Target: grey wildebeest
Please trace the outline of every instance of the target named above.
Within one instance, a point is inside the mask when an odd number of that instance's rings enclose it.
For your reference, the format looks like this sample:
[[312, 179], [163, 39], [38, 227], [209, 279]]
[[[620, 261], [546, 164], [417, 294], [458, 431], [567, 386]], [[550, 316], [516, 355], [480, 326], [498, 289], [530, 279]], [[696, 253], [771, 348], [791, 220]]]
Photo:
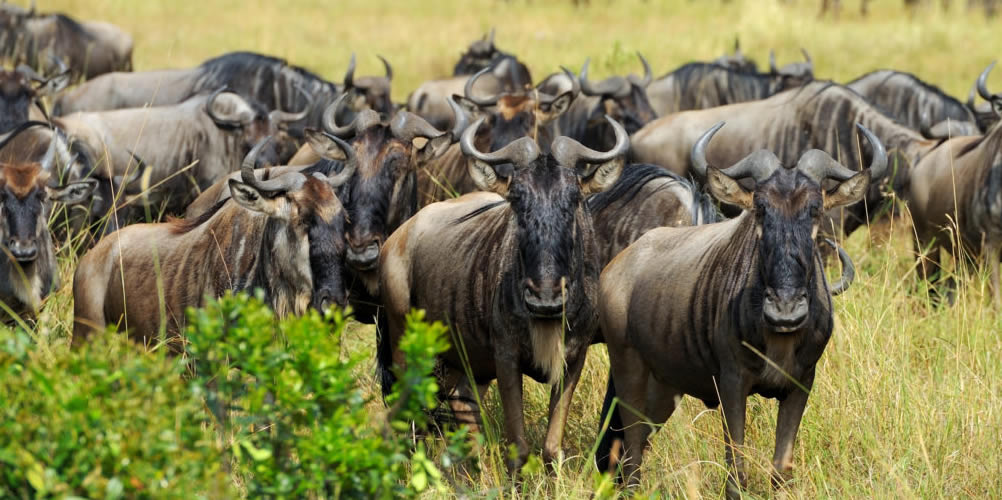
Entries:
[[[334, 122], [326, 124], [324, 133], [307, 129], [308, 144], [318, 151], [318, 161], [309, 166], [292, 166], [256, 170], [255, 174], [265, 179], [290, 171], [299, 171], [308, 175], [315, 172], [330, 175], [349, 168], [354, 172], [336, 192], [347, 213], [345, 260], [348, 273], [347, 281], [348, 299], [358, 320], [364, 322], [374, 322], [375, 308], [379, 303], [378, 257], [381, 246], [388, 236], [418, 211], [417, 171], [430, 161], [443, 153], [465, 128], [465, 118], [457, 103], [452, 105], [459, 116], [457, 127], [450, 132], [439, 131], [413, 113], [399, 111], [389, 123], [381, 120], [373, 110], [361, 111], [349, 125], [339, 126]], [[188, 208], [186, 218], [197, 217], [220, 201], [230, 197], [228, 180], [223, 179], [203, 192]], [[418, 138], [427, 140], [420, 148], [415, 143]]]
[[[462, 339], [461, 344], [440, 357], [442, 390], [458, 421], [478, 426], [479, 416], [475, 390], [482, 394], [491, 380], [497, 378], [504, 414], [505, 437], [518, 451], [507, 464], [514, 473], [525, 460], [529, 451], [524, 432], [522, 374], [552, 386], [548, 428], [542, 455], [546, 461], [559, 456], [568, 409], [596, 326], [595, 299], [600, 265], [591, 218], [584, 199], [611, 186], [619, 175], [630, 140], [621, 125], [617, 125], [617, 146], [604, 154], [591, 150], [568, 138], [559, 136], [552, 145], [552, 155], [542, 153], [533, 138], [523, 137], [492, 153], [477, 150], [474, 138], [487, 117], [479, 117], [463, 134], [460, 147], [471, 159], [470, 170], [482, 191], [425, 207], [389, 237], [380, 254], [381, 289], [384, 306], [379, 323], [386, 325], [378, 347], [384, 390], [393, 384], [390, 364], [402, 362], [396, 350], [410, 308], [425, 309], [428, 319], [446, 321]], [[464, 365], [471, 369], [472, 380], [467, 379]]]
[[[158, 332], [164, 331], [169, 339], [176, 340], [184, 329], [186, 307], [199, 307], [205, 297], [219, 297], [228, 291], [264, 290], [267, 304], [280, 316], [304, 313], [307, 307], [324, 308], [332, 304], [344, 305], [346, 298], [342, 268], [346, 215], [334, 191], [353, 174], [350, 167], [332, 176], [292, 172], [264, 181], [253, 175], [254, 158], [270, 137], [258, 142], [241, 166], [241, 178], [228, 180], [232, 196], [195, 219], [131, 225], [99, 241], [80, 261], [74, 277], [74, 345], [79, 345], [96, 329], [118, 323], [136, 341], [149, 342], [157, 338]], [[177, 351], [180, 347], [173, 342], [170, 349]]]
[[[1002, 112], [1002, 93], [994, 94], [990, 93], [987, 89], [986, 82], [988, 75], [996, 63], [992, 62], [989, 66], [984, 69], [977, 80], [968, 97], [966, 104], [968, 108], [973, 113], [976, 122], [981, 131], [985, 132], [998, 122]], [[985, 105], [979, 106], [975, 104], [975, 92], [988, 102]]]
[[946, 94], [938, 88], [921, 80], [912, 74], [890, 70], [878, 70], [866, 74], [845, 85], [858, 93], [898, 122], [920, 132], [927, 138], [942, 138], [980, 134], [973, 114], [964, 103]]
[[758, 73], [758, 68], [755, 61], [745, 56], [740, 47], [739, 39], [736, 37], [734, 43], [734, 50], [733, 54], [729, 54], [725, 53], [721, 56], [711, 62], [713, 63], [734, 70], [753, 74]]
[[[854, 203], [865, 196], [871, 177], [880, 177], [888, 162], [881, 145], [871, 132], [859, 126], [874, 150], [874, 162], [864, 171], [849, 170], [820, 150], [808, 150], [789, 168], [769, 151], [759, 149], [724, 170], [707, 164], [706, 145], [723, 124], [718, 124], [701, 137], [693, 149], [693, 167], [704, 173], [713, 196], [745, 210], [739, 217], [725, 222], [685, 228], [658, 228], [648, 232], [616, 257], [602, 272], [598, 304], [601, 327], [608, 346], [611, 371], [605, 406], [608, 411], [615, 396], [624, 403], [615, 410], [618, 419], [601, 440], [596, 458], [600, 468], [607, 469], [620, 465], [630, 483], [639, 482], [638, 472], [652, 427], [666, 422], [683, 395], [693, 396], [712, 408], [720, 405], [724, 420], [727, 463], [732, 467], [727, 496], [738, 497], [745, 482], [743, 455], [746, 398], [753, 393], [780, 400], [773, 465], [777, 482], [791, 475], [793, 446], [814, 377], [815, 367], [833, 331], [831, 295], [843, 292], [851, 278], [851, 263], [843, 250], [838, 253], [844, 264], [843, 280], [829, 287], [816, 237], [824, 213], [837, 206]], [[755, 182], [751, 189], [737, 182], [748, 177]], [[837, 185], [827, 192], [821, 185], [832, 180]]]
[[266, 112], [261, 106], [221, 87], [209, 95], [198, 95], [175, 105], [96, 112], [80, 112], [54, 119], [56, 126], [65, 131], [74, 143], [79, 145], [84, 157], [78, 177], [130, 178], [138, 166], [135, 160], [137, 156], [151, 166], [150, 186], [160, 185], [145, 196], [145, 202], [162, 208], [168, 213], [180, 213], [199, 193], [229, 173], [237, 170], [249, 150], [263, 137], [277, 135], [280, 139], [270, 142], [260, 158], [262, 164], [283, 164], [295, 151], [294, 140], [278, 126], [301, 119], [303, 113]]
[[[795, 162], [806, 151], [813, 148], [832, 152], [843, 164], [857, 168], [868, 163], [873, 149], [867, 144], [855, 144], [851, 123], [861, 123], [876, 134], [890, 151], [892, 167], [888, 182], [894, 190], [900, 193], [907, 178], [907, 170], [942, 141], [927, 139], [917, 132], [894, 121], [849, 88], [829, 82], [816, 81], [802, 87], [784, 92], [766, 99], [708, 109], [682, 112], [655, 120], [632, 136], [632, 154], [635, 161], [661, 165], [684, 176], [688, 173], [692, 146], [705, 130], [726, 119], [730, 125], [719, 133], [707, 153], [713, 164], [733, 164], [750, 153], [760, 149], [772, 150], [786, 165]], [[831, 215], [833, 226], [824, 228], [824, 234], [849, 234], [876, 215], [887, 197], [881, 188], [880, 179], [874, 179], [865, 201], [839, 210]]]
[[109, 72], [131, 70], [132, 62], [133, 40], [131, 36], [112, 24], [96, 21], [77, 21], [63, 14], [38, 14], [33, 6], [28, 10], [6, 3], [0, 7], [0, 51], [6, 58], [25, 63], [32, 67], [41, 67], [53, 56], [68, 64], [71, 75], [75, 78], [91, 78]]
[[[478, 79], [490, 71], [490, 66], [472, 77], [466, 83], [463, 97], [455, 96], [472, 118], [485, 117], [484, 126], [478, 128], [474, 141], [479, 151], [497, 151], [514, 140], [527, 136], [535, 141], [546, 154], [554, 137], [553, 125], [558, 117], [568, 110], [576, 96], [575, 88], [568, 89], [557, 95], [552, 95], [539, 87], [530, 92], [504, 93], [487, 96], [474, 95], [473, 89]], [[469, 169], [467, 156], [455, 145], [443, 155], [418, 172], [418, 189], [422, 206], [449, 198], [455, 194], [462, 194], [478, 190], [478, 186]], [[565, 76], [569, 81], [574, 82], [573, 75], [565, 70]]]
[[[985, 262], [989, 265], [992, 295], [997, 307], [1002, 307], [999, 272], [1000, 250], [1002, 246], [1002, 126], [996, 124], [986, 135], [977, 137], [961, 137], [950, 139], [921, 160], [911, 171], [906, 196], [915, 229], [915, 252], [920, 255], [919, 277], [928, 281], [940, 268], [940, 251], [944, 250], [957, 257], [967, 256]], [[952, 278], [948, 284], [952, 289]]]
[[776, 68], [774, 54], [770, 52], [770, 73], [750, 73], [710, 63], [689, 63], [653, 81], [647, 87], [648, 100], [658, 116], [665, 116], [680, 111], [710, 108], [735, 103], [763, 99], [787, 89], [801, 86], [813, 80], [813, 65], [805, 51], [806, 63], [791, 63], [781, 68]]
[[55, 151], [50, 151], [41, 162], [0, 163], [0, 250], [4, 251], [0, 259], [0, 318], [10, 319], [11, 314], [18, 316], [33, 314], [52, 289], [58, 288], [58, 272], [54, 246], [48, 227], [49, 217], [55, 202], [69, 205], [85, 202], [95, 190], [97, 182], [89, 179], [60, 186], [55, 185], [57, 177], [54, 173]]

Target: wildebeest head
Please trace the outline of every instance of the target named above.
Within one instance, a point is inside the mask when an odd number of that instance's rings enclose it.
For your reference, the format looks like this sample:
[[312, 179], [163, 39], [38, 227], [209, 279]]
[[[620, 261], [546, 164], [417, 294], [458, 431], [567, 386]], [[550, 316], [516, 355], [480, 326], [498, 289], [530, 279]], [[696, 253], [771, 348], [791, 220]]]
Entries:
[[[711, 193], [719, 200], [739, 206], [753, 214], [757, 240], [757, 257], [763, 320], [773, 331], [790, 332], [801, 329], [808, 319], [817, 285], [815, 263], [819, 261], [816, 239], [823, 215], [828, 210], [857, 202], [865, 196], [871, 178], [880, 177], [887, 166], [886, 152], [877, 138], [862, 125], [856, 125], [874, 148], [873, 160], [868, 169], [859, 172], [844, 167], [824, 152], [814, 149], [805, 152], [794, 167], [784, 168], [778, 158], [770, 151], [758, 150], [726, 169], [718, 169], [707, 165], [705, 150], [711, 138], [723, 126], [721, 122], [704, 134], [693, 147], [693, 167], [706, 175]], [[844, 260], [844, 280], [832, 286], [832, 294], [838, 294], [848, 286], [851, 264]], [[737, 181], [746, 178], [754, 179], [754, 187], [750, 190]], [[835, 187], [827, 191], [822, 189], [822, 183], [827, 180], [835, 181]], [[845, 258], [844, 252], [839, 252], [840, 257]]]
[[256, 155], [259, 166], [283, 164], [296, 152], [296, 141], [286, 130], [286, 125], [304, 118], [313, 103], [307, 95], [307, 104], [303, 111], [297, 112], [289, 112], [278, 110], [269, 112], [262, 106], [222, 87], [214, 91], [206, 101], [205, 112], [218, 128], [240, 134], [243, 147], [249, 150], [266, 137], [275, 136], [275, 140], [268, 142], [266, 147]]
[[[554, 142], [552, 155], [541, 153], [535, 140], [523, 136], [495, 152], [483, 154], [474, 144], [478, 129], [487, 119], [482, 116], [463, 132], [461, 143], [462, 152], [469, 158], [470, 174], [481, 189], [498, 193], [505, 198], [514, 214], [519, 266], [514, 269], [521, 305], [529, 316], [540, 318], [553, 318], [561, 315], [567, 303], [577, 301], [575, 282], [582, 279], [584, 262], [580, 255], [583, 246], [592, 243], [583, 239], [591, 236], [591, 226], [583, 202], [586, 195], [604, 190], [614, 184], [623, 166], [623, 155], [629, 150], [629, 138], [622, 126], [613, 122], [617, 137], [617, 144], [610, 152], [602, 153], [590, 149], [567, 137], [560, 137]], [[509, 164], [512, 169], [499, 168]]]
[[377, 56], [384, 65], [385, 76], [381, 77], [371, 76], [355, 77], [356, 59], [354, 54], [352, 54], [350, 63], [345, 75], [343, 92], [347, 93], [352, 97], [339, 118], [346, 121], [352, 118], [351, 114], [359, 112], [365, 109], [371, 109], [377, 112], [382, 118], [387, 119], [393, 114], [395, 107], [391, 99], [391, 87], [393, 75], [392, 65], [382, 56]]
[[[440, 131], [415, 114], [399, 111], [390, 122], [381, 121], [374, 110], [365, 110], [355, 116], [351, 123], [340, 127], [336, 122], [337, 108], [344, 100], [343, 96], [328, 108], [324, 116], [325, 133], [308, 129], [307, 136], [312, 148], [324, 159], [342, 161], [356, 172], [338, 193], [349, 214], [346, 261], [355, 271], [364, 273], [375, 270], [382, 242], [400, 225], [417, 211], [417, 188], [416, 171], [428, 162], [444, 153], [467, 125], [466, 115], [457, 103], [449, 101], [455, 115], [454, 126], [451, 132]], [[351, 140], [347, 151], [337, 140]], [[414, 144], [417, 138], [425, 141], [420, 148]]]
[[974, 115], [979, 128], [985, 132], [1002, 117], [1002, 93], [991, 94], [987, 87], [987, 78], [996, 63], [992, 62], [979, 76], [975, 84], [975, 88], [980, 96], [988, 102], [988, 106], [979, 107], [975, 105], [974, 99], [973, 88], [966, 103]]
[[[264, 214], [275, 221], [282, 228], [276, 238], [284, 237], [290, 244], [288, 251], [296, 252], [295, 242], [307, 241], [308, 245], [310, 269], [313, 281], [311, 306], [321, 310], [333, 304], [343, 306], [347, 304], [343, 266], [345, 246], [346, 214], [335, 192], [353, 175], [354, 164], [350, 162], [340, 172], [330, 175], [315, 173], [308, 175], [298, 172], [290, 172], [272, 179], [260, 180], [254, 174], [254, 167], [258, 162], [256, 157], [272, 138], [267, 137], [254, 146], [241, 164], [241, 179], [229, 179], [229, 186], [232, 198], [239, 204], [250, 211]], [[267, 258], [282, 259], [296, 259], [295, 253], [291, 255], [272, 255]], [[351, 150], [343, 141], [339, 145]]]
[[489, 66], [498, 58], [507, 55], [495, 47], [494, 39], [495, 41], [495, 31], [492, 27], [491, 31], [479, 40], [472, 42], [467, 50], [463, 53], [454, 68], [453, 76], [472, 75]]
[[20, 123], [28, 122], [29, 116], [29, 110], [32, 104], [38, 105], [44, 111], [38, 99], [62, 90], [69, 82], [68, 74], [63, 74], [50, 78], [44, 78], [26, 65], [21, 65], [15, 70], [0, 70], [0, 133], [7, 133]]
[[800, 87], [814, 80], [813, 68], [813, 61], [809, 54], [804, 48], [800, 49], [806, 61], [790, 63], [781, 67], [777, 67], [774, 51], [770, 51], [769, 61], [770, 69], [769, 75], [773, 77], [773, 86], [772, 93], [792, 88]]
[[724, 54], [720, 57], [712, 61], [713, 63], [727, 68], [745, 73], [754, 74], [758, 72], [757, 64], [753, 60], [746, 57], [743, 53], [740, 47], [739, 39], [735, 37], [734, 50], [733, 54]]
[[[490, 96], [475, 96], [472, 90], [477, 79], [493, 69], [489, 67], [483, 69], [467, 81], [464, 91], [464, 96], [458, 100], [472, 117], [484, 117], [484, 127], [478, 128], [475, 142], [480, 150], [495, 151], [522, 137], [528, 136], [546, 148], [551, 142], [546, 125], [557, 118], [569, 108], [575, 96], [575, 92], [570, 90], [555, 96], [547, 94], [538, 88], [528, 93], [503, 93]], [[573, 75], [567, 74], [572, 79]]]
[[[601, 97], [602, 105], [593, 115], [588, 117], [589, 123], [595, 122], [604, 126], [605, 122], [602, 116], [607, 115], [624, 125], [628, 133], [632, 134], [654, 119], [656, 115], [647, 98], [646, 89], [652, 80], [652, 73], [649, 64], [641, 54], [636, 53], [644, 68], [644, 74], [642, 78], [632, 74], [626, 77], [614, 76], [597, 83], [588, 80], [588, 68], [590, 60], [586, 60], [581, 70], [579, 77], [581, 91], [583, 95]], [[612, 136], [611, 128], [605, 135]]]

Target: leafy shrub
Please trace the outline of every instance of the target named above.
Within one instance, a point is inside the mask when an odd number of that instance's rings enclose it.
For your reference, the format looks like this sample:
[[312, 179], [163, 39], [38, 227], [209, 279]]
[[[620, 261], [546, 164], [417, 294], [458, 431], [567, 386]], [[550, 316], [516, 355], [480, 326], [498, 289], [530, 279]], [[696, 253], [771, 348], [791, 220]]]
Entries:
[[[413, 495], [429, 488], [443, 489], [441, 471], [425, 452], [423, 443], [414, 445], [406, 432], [413, 423], [418, 431], [426, 427], [426, 412], [436, 405], [437, 384], [431, 374], [436, 356], [448, 348], [442, 324], [426, 325], [420, 313], [411, 315], [401, 349], [408, 362], [387, 402], [391, 407], [386, 419], [375, 419], [365, 410], [370, 398], [358, 384], [356, 369], [361, 361], [370, 359], [370, 353], [355, 353], [346, 362], [340, 359], [342, 334], [346, 323], [340, 312], [332, 311], [323, 316], [315, 311], [298, 318], [276, 319], [259, 298], [227, 295], [202, 309], [188, 311], [187, 348], [195, 374], [194, 383], [215, 416], [226, 440], [232, 443], [232, 457], [250, 497], [295, 498], [309, 494], [322, 497], [383, 498]], [[465, 454], [461, 444], [448, 447], [456, 456]], [[445, 453], [446, 466], [458, 459]]]
[[180, 362], [145, 352], [121, 336], [111, 333], [98, 336], [80, 350], [60, 353], [51, 360], [37, 352], [27, 333], [0, 328], [0, 498], [38, 498], [75, 496], [93, 498], [192, 498], [202, 496], [211, 498], [230, 497], [232, 481], [221, 468], [220, 454], [201, 398], [194, 394], [183, 378], [184, 369]]

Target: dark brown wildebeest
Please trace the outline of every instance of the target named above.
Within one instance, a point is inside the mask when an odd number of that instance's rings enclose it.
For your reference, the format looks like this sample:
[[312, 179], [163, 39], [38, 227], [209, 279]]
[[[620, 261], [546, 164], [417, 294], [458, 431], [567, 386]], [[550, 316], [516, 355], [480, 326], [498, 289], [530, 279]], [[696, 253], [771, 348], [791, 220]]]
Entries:
[[51, 56], [67, 63], [74, 80], [81, 77], [90, 78], [114, 71], [129, 71], [132, 66], [133, 38], [117, 27], [108, 23], [96, 21], [77, 21], [63, 14], [38, 14], [33, 6], [28, 10], [6, 3], [0, 7], [0, 52], [5, 58], [25, 63], [32, 67], [38, 67], [48, 62]]
[[58, 271], [53, 242], [48, 227], [49, 217], [56, 202], [68, 205], [82, 203], [90, 197], [97, 185], [96, 181], [90, 179], [59, 186], [53, 184], [57, 177], [54, 172], [55, 151], [50, 151], [41, 162], [21, 163], [0, 162], [0, 248], [3, 252], [0, 258], [0, 317], [9, 320], [11, 312], [17, 316], [33, 315], [50, 291], [58, 287]]
[[[221, 88], [209, 95], [198, 95], [176, 105], [96, 112], [82, 112], [54, 119], [54, 123], [84, 152], [77, 178], [95, 176], [106, 179], [131, 177], [138, 165], [134, 157], [142, 158], [151, 168], [150, 186], [158, 185], [157, 189], [147, 194], [144, 201], [169, 213], [180, 213], [200, 192], [228, 174], [239, 169], [242, 160], [250, 149], [265, 136], [277, 135], [278, 140], [269, 142], [260, 160], [265, 165], [283, 164], [295, 151], [295, 144], [290, 135], [279, 129], [280, 125], [300, 120], [302, 113], [270, 112], [237, 94]], [[193, 164], [189, 170], [180, 172]]]
[[653, 81], [647, 88], [648, 99], [656, 114], [662, 117], [681, 111], [703, 109], [741, 102], [764, 99], [784, 90], [801, 86], [813, 80], [813, 67], [805, 51], [806, 63], [792, 63], [780, 68], [776, 67], [773, 53], [770, 53], [770, 73], [750, 73], [731, 69], [712, 63], [689, 63]]
[[[198, 307], [206, 296], [219, 298], [227, 291], [263, 290], [268, 304], [279, 316], [304, 313], [307, 307], [325, 308], [331, 304], [344, 305], [346, 298], [342, 268], [346, 215], [334, 191], [353, 174], [350, 167], [335, 175], [290, 173], [268, 180], [259, 180], [253, 173], [254, 157], [270, 138], [256, 145], [241, 166], [242, 178], [228, 181], [233, 196], [196, 219], [129, 226], [100, 241], [80, 261], [74, 277], [74, 345], [79, 345], [94, 331], [119, 322], [134, 340], [146, 343], [155, 339], [162, 328], [169, 339], [176, 340], [184, 329], [186, 307]], [[159, 300], [157, 290], [162, 290], [163, 304]], [[171, 343], [171, 350], [179, 350], [177, 343]], [[316, 256], [335, 256], [330, 261]]]
[[[630, 142], [622, 126], [616, 125], [618, 141], [614, 149], [601, 154], [563, 136], [552, 143], [552, 155], [542, 153], [534, 140], [525, 136], [492, 153], [483, 153], [474, 145], [478, 129], [488, 118], [480, 117], [462, 134], [462, 151], [471, 157], [470, 171], [483, 191], [425, 207], [389, 237], [380, 255], [381, 294], [385, 305], [379, 322], [386, 326], [378, 348], [384, 391], [393, 385], [391, 365], [402, 361], [395, 350], [405, 325], [405, 317], [412, 308], [425, 309], [428, 319], [445, 321], [461, 336], [463, 348], [456, 347], [440, 357], [442, 390], [459, 421], [478, 426], [479, 413], [475, 395], [497, 377], [504, 415], [505, 436], [518, 450], [509, 462], [509, 469], [516, 472], [529, 454], [524, 429], [522, 374], [552, 386], [548, 429], [543, 451], [544, 461], [558, 457], [568, 410], [596, 326], [595, 299], [600, 265], [591, 218], [584, 199], [611, 186], [619, 175]], [[471, 367], [472, 380], [467, 379], [463, 366]]]
[[[872, 149], [869, 145], [855, 143], [851, 124], [859, 122], [874, 132], [888, 148], [892, 156], [889, 182], [894, 191], [901, 192], [907, 179], [907, 170], [941, 142], [924, 138], [921, 134], [892, 120], [852, 90], [830, 82], [816, 81], [802, 87], [784, 92], [764, 100], [740, 103], [716, 108], [678, 113], [652, 121], [632, 137], [632, 154], [635, 161], [661, 165], [683, 176], [687, 175], [692, 146], [704, 131], [720, 121], [727, 120], [730, 125], [719, 133], [707, 153], [713, 164], [732, 164], [760, 148], [772, 151], [786, 164], [792, 164], [806, 151], [813, 148], [833, 152], [843, 164], [856, 168], [868, 164]], [[878, 214], [887, 196], [880, 187], [880, 179], [875, 179], [864, 202], [831, 213], [833, 226], [824, 228], [825, 235], [848, 234]]]
[[[611, 372], [605, 408], [617, 397], [624, 403], [615, 410], [619, 420], [601, 441], [596, 458], [600, 467], [607, 470], [621, 464], [627, 481], [635, 484], [652, 427], [666, 422], [683, 395], [693, 396], [711, 407], [720, 406], [723, 413], [728, 464], [732, 469], [728, 481], [728, 497], [738, 497], [746, 479], [741, 450], [744, 440], [746, 398], [753, 393], [780, 400], [774, 464], [777, 483], [792, 472], [793, 445], [814, 377], [815, 369], [833, 330], [831, 295], [840, 293], [848, 286], [849, 276], [829, 288], [816, 236], [825, 211], [853, 203], [865, 196], [871, 177], [880, 177], [887, 164], [882, 145], [871, 132], [859, 126], [874, 150], [874, 162], [864, 171], [849, 170], [818, 149], [805, 152], [794, 167], [785, 167], [773, 153], [759, 149], [725, 170], [707, 166], [705, 150], [718, 125], [697, 142], [693, 152], [694, 169], [705, 171], [711, 193], [720, 200], [743, 208], [745, 213], [727, 222], [684, 228], [658, 228], [647, 233], [616, 257], [602, 272], [599, 305], [601, 326], [609, 351]], [[751, 190], [737, 181], [748, 178], [755, 182]], [[834, 190], [822, 190], [824, 181], [835, 181]], [[851, 269], [847, 254], [840, 252], [846, 270]]]
[[[1000, 252], [1002, 248], [1002, 126], [996, 124], [985, 136], [951, 138], [922, 159], [911, 171], [906, 197], [915, 229], [915, 250], [920, 259], [919, 278], [928, 281], [940, 269], [940, 251], [944, 250], [955, 256], [967, 256], [989, 264], [992, 295], [997, 307], [1002, 307], [999, 272]], [[947, 282], [952, 296], [952, 279]], [[962, 248], [962, 253], [956, 248], [958, 241]]]
[[[464, 92], [464, 97], [456, 97], [472, 118], [485, 117], [484, 126], [478, 129], [474, 141], [479, 151], [496, 151], [515, 140], [527, 136], [535, 140], [545, 154], [555, 135], [552, 127], [558, 117], [569, 109], [577, 93], [572, 87], [555, 96], [538, 87], [529, 93], [522, 92], [514, 94], [503, 93], [490, 96], [477, 96], [472, 92], [477, 80], [491, 70], [490, 66], [468, 80]], [[457, 195], [479, 190], [475, 181], [471, 176], [467, 159], [455, 145], [441, 157], [433, 161], [425, 168], [419, 171], [418, 188], [422, 206]], [[573, 82], [573, 75], [565, 70], [566, 78]]]
[[903, 125], [921, 132], [927, 138], [944, 138], [980, 134], [974, 115], [965, 104], [946, 94], [938, 88], [921, 80], [912, 74], [890, 70], [877, 70], [857, 78], [846, 85]]

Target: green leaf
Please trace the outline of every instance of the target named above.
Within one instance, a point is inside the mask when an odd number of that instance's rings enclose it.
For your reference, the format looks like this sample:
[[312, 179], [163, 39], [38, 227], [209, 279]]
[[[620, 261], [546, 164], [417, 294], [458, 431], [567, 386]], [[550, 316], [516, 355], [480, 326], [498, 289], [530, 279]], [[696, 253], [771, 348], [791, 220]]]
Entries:
[[248, 440], [244, 440], [239, 443], [248, 453], [254, 461], [264, 461], [270, 459], [272, 456], [272, 451], [265, 448], [257, 448]]

